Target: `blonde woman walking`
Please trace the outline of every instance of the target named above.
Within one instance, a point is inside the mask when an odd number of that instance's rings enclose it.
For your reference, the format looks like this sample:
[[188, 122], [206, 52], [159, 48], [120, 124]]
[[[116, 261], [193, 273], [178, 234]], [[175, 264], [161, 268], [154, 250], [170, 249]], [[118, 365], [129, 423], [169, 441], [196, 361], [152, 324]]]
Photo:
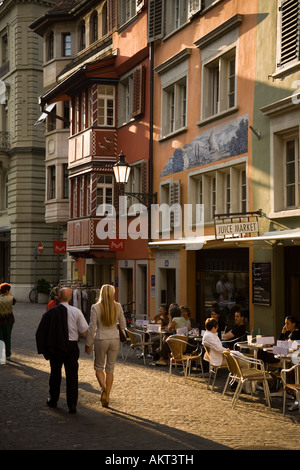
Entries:
[[97, 379], [101, 388], [101, 403], [103, 407], [108, 407], [110, 394], [113, 382], [115, 364], [120, 344], [118, 324], [123, 331], [127, 325], [121, 305], [114, 300], [115, 289], [112, 285], [106, 284], [102, 286], [98, 302], [91, 307], [91, 313], [90, 322], [86, 339], [86, 345], [85, 350], [87, 354], [91, 354], [92, 346], [94, 344], [94, 367]]

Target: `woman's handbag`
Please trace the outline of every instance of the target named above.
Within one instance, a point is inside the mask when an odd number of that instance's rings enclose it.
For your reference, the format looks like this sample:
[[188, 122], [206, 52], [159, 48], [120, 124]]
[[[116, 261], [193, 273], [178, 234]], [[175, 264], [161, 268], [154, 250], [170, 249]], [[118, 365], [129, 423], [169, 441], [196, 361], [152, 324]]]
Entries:
[[127, 341], [127, 338], [125, 333], [121, 328], [119, 324], [116, 326], [118, 326], [119, 332], [120, 341], [123, 343]]

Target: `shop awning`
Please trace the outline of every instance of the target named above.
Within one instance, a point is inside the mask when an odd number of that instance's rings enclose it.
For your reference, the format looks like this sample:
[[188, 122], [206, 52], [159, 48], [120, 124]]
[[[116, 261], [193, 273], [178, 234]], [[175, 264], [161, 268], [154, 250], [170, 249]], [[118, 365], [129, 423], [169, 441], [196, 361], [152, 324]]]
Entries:
[[43, 112], [36, 122], [35, 121], [34, 125], [37, 125], [43, 122], [47, 117], [49, 113], [53, 110], [56, 105], [56, 103], [49, 104], [51, 105], [46, 106], [45, 111], [47, 112]]
[[265, 242], [269, 243], [273, 241], [275, 242], [286, 241], [288, 240], [300, 242], [300, 229], [293, 229], [289, 230], [284, 230], [278, 231], [266, 232], [260, 236], [251, 237], [235, 238], [232, 237], [223, 239], [223, 241], [228, 243], [231, 242], [241, 243], [256, 242]]

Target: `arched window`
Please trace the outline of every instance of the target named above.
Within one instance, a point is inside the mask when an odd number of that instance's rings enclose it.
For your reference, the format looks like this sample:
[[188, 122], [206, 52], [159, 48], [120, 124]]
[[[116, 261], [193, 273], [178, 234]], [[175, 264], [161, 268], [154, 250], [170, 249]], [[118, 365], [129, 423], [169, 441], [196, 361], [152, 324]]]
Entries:
[[108, 33], [108, 29], [107, 12], [107, 1], [105, 1], [102, 8], [101, 18], [102, 20], [102, 36], [104, 36]]
[[95, 11], [91, 16], [90, 26], [91, 32], [91, 43], [92, 43], [98, 40], [98, 13]]

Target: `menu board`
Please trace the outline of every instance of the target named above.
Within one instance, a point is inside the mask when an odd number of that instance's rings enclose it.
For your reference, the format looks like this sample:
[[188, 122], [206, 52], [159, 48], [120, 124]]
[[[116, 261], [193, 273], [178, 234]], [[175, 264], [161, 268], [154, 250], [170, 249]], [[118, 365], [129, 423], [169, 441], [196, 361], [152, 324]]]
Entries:
[[252, 263], [252, 293], [253, 295], [252, 300], [253, 304], [271, 305], [271, 263]]

